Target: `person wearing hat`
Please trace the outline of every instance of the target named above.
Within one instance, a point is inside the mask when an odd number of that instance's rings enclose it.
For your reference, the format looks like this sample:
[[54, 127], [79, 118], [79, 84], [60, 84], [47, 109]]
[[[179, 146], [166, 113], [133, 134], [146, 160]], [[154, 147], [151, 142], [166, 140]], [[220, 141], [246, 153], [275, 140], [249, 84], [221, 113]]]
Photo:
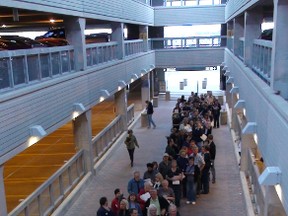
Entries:
[[164, 152], [163, 159], [160, 163], [159, 166], [159, 172], [162, 174], [163, 178], [166, 178], [168, 170], [171, 168], [171, 162], [169, 160], [169, 154], [165, 153]]
[[131, 167], [133, 167], [134, 157], [134, 153], [136, 145], [139, 149], [139, 146], [136, 138], [133, 134], [133, 130], [129, 129], [127, 133], [128, 133], [128, 135], [125, 140], [125, 142], [129, 155], [130, 159], [130, 163]]

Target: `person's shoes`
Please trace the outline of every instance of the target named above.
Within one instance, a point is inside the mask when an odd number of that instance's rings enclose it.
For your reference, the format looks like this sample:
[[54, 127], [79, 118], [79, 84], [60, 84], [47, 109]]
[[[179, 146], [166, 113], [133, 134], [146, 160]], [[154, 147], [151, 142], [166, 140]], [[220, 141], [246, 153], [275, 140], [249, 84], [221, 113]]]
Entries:
[[186, 201], [186, 204], [190, 204], [190, 201]]
[[150, 129], [150, 126], [148, 126], [147, 129]]
[[156, 124], [154, 127], [153, 125], [153, 129], [155, 129], [156, 128]]
[[197, 202], [192, 202], [193, 205], [197, 204], [195, 203]]
[[131, 165], [132, 168], [133, 166], [133, 162], [132, 161], [130, 165]]
[[216, 126], [212, 127], [215, 128], [216, 128]]
[[212, 180], [212, 184], [215, 184], [217, 182], [214, 180]]

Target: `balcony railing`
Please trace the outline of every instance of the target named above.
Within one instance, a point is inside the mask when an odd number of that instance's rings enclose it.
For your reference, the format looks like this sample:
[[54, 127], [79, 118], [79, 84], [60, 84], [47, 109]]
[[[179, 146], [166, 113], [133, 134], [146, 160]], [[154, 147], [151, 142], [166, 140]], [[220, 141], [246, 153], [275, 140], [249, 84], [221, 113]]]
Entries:
[[118, 46], [117, 42], [109, 42], [107, 43], [95, 43], [86, 45], [87, 67], [88, 66], [92, 66], [110, 61], [118, 59]]
[[239, 38], [238, 45], [238, 49], [237, 54], [238, 52], [238, 56], [243, 62], [244, 60], [244, 37], [240, 37], [242, 38]]
[[65, 198], [80, 181], [86, 173], [85, 169], [84, 156], [84, 150], [81, 150], [74, 156], [61, 168], [34, 192], [18, 205], [13, 211], [9, 213], [9, 216], [24, 215], [22, 216], [43, 215], [50, 215], [53, 211]]
[[128, 40], [124, 42], [125, 48], [125, 56], [127, 56], [139, 53], [144, 52], [144, 41], [140, 39], [138, 40]]
[[151, 50], [160, 49], [178, 49], [207, 48], [220, 47], [225, 46], [226, 42], [226, 37], [218, 36], [198, 36], [200, 37], [195, 37], [175, 38], [153, 38], [148, 40], [149, 42], [148, 48]]
[[122, 121], [121, 116], [118, 116], [96, 136], [92, 139], [92, 143], [94, 162], [95, 162], [104, 154], [106, 149], [113, 143], [123, 130], [123, 125]]
[[0, 93], [3, 89], [7, 90], [31, 84], [37, 82], [60, 76], [64, 74], [74, 72], [74, 51], [73, 46], [65, 46], [61, 47], [47, 48], [42, 48], [26, 49], [14, 51], [0, 51]]
[[176, 6], [191, 6], [208, 5], [217, 5], [221, 4], [221, 0], [164, 0], [163, 2], [163, 6], [169, 7]]
[[134, 119], [134, 104], [131, 104], [127, 109], [127, 122], [129, 126], [133, 121]]
[[271, 65], [272, 45], [272, 41], [255, 39], [253, 43], [253, 48], [252, 67], [253, 71], [255, 71], [258, 76], [262, 79], [268, 84], [270, 85], [271, 69]]
[[233, 46], [234, 37], [233, 36], [231, 37], [227, 37], [227, 48], [232, 52], [234, 52], [234, 44]]

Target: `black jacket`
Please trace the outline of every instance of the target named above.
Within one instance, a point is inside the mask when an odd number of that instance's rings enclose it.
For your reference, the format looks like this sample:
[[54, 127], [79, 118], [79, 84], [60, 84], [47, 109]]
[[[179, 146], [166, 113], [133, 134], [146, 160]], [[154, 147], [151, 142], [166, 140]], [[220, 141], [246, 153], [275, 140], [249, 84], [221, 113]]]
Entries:
[[210, 147], [209, 150], [210, 154], [210, 158], [211, 160], [215, 160], [216, 152], [216, 146], [214, 142], [212, 141], [209, 146]]
[[153, 111], [153, 106], [151, 102], [149, 102], [147, 106], [147, 114], [153, 114], [154, 110]]

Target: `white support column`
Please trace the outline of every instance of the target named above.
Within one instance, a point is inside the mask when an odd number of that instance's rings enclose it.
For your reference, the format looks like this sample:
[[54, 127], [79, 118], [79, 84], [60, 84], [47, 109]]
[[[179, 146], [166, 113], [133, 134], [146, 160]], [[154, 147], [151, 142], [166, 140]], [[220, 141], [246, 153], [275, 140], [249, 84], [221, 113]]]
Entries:
[[148, 50], [148, 26], [139, 26], [139, 38], [144, 40], [144, 52], [147, 52]]
[[238, 100], [237, 95], [239, 95], [239, 88], [235, 86], [230, 90], [231, 98], [231, 107], [229, 108], [232, 108], [232, 114], [231, 123], [231, 127], [235, 130], [233, 131], [237, 131], [238, 120], [237, 117], [237, 108], [235, 108], [235, 105]]
[[256, 133], [256, 129], [257, 125], [255, 122], [248, 122], [247, 124], [242, 126], [241, 143], [241, 161], [240, 170], [247, 174], [248, 169], [248, 165], [249, 149], [255, 149], [255, 143], [253, 135]]
[[147, 73], [147, 74], [141, 77], [141, 83], [142, 81], [141, 89], [141, 93], [142, 107], [143, 109], [147, 106], [146, 105], [145, 101], [147, 100], [149, 101], [151, 100], [150, 93], [150, 73]]
[[88, 110], [76, 118], [73, 122], [74, 136], [74, 140], [75, 144], [79, 150], [84, 149], [85, 164], [86, 164], [87, 171], [92, 171], [90, 172], [94, 173], [93, 164], [94, 155], [92, 143], [92, 136], [91, 121], [91, 117], [92, 113], [91, 110]]
[[288, 36], [287, 22], [288, 16], [287, 12], [288, 10], [288, 2], [285, 0], [274, 0], [274, 16], [273, 18], [274, 22], [273, 39], [273, 43], [271, 69], [271, 85], [274, 91], [280, 91], [280, 95], [285, 99], [288, 99], [288, 72], [287, 70], [288, 66], [288, 62], [287, 58], [288, 54], [288, 40], [283, 40], [283, 38], [287, 38]]
[[153, 70], [149, 72], [151, 77], [151, 81], [150, 79], [151, 83], [151, 93], [152, 99], [155, 95], [155, 91], [154, 90], [155, 88], [154, 83], [155, 85], [154, 71], [155, 70]]
[[245, 17], [242, 16], [234, 18], [234, 38], [233, 45], [234, 49], [234, 53], [237, 57], [239, 55], [240, 43], [239, 39], [244, 36], [244, 18]]
[[4, 169], [4, 165], [2, 165], [4, 164], [0, 165], [0, 216], [7, 216], [7, 212], [6, 199], [5, 191], [4, 180], [3, 173]]
[[123, 130], [127, 130], [128, 129], [127, 122], [127, 101], [126, 88], [124, 88], [119, 91], [115, 93], [115, 97], [116, 111], [116, 115], [121, 115], [122, 119], [123, 126]]
[[123, 59], [125, 55], [124, 38], [124, 24], [122, 23], [113, 23], [112, 26], [112, 32], [111, 39], [112, 41], [116, 41], [118, 44], [118, 52], [117, 56], [119, 59]]
[[226, 88], [225, 93], [226, 97], [226, 101], [230, 108], [232, 107], [232, 94], [230, 92], [234, 85], [234, 82], [233, 77], [226, 77]]
[[74, 46], [74, 50], [75, 68], [76, 71], [85, 70], [87, 66], [86, 49], [86, 44], [84, 31], [85, 29], [86, 21], [84, 18], [74, 17], [66, 17], [64, 20], [66, 38], [70, 44]]
[[244, 23], [245, 21], [244, 38], [244, 62], [247, 66], [251, 66], [252, 65], [252, 61], [253, 55], [252, 57], [253, 49], [253, 40], [258, 38], [261, 33], [261, 25], [263, 17], [262, 12], [262, 7], [257, 7], [257, 9], [250, 10], [245, 12]]
[[264, 216], [276, 216], [274, 215], [281, 216], [286, 216], [285, 209], [284, 211], [283, 205], [279, 199], [279, 197], [277, 194], [274, 186], [265, 186], [265, 196], [264, 201], [265, 205], [264, 210]]

